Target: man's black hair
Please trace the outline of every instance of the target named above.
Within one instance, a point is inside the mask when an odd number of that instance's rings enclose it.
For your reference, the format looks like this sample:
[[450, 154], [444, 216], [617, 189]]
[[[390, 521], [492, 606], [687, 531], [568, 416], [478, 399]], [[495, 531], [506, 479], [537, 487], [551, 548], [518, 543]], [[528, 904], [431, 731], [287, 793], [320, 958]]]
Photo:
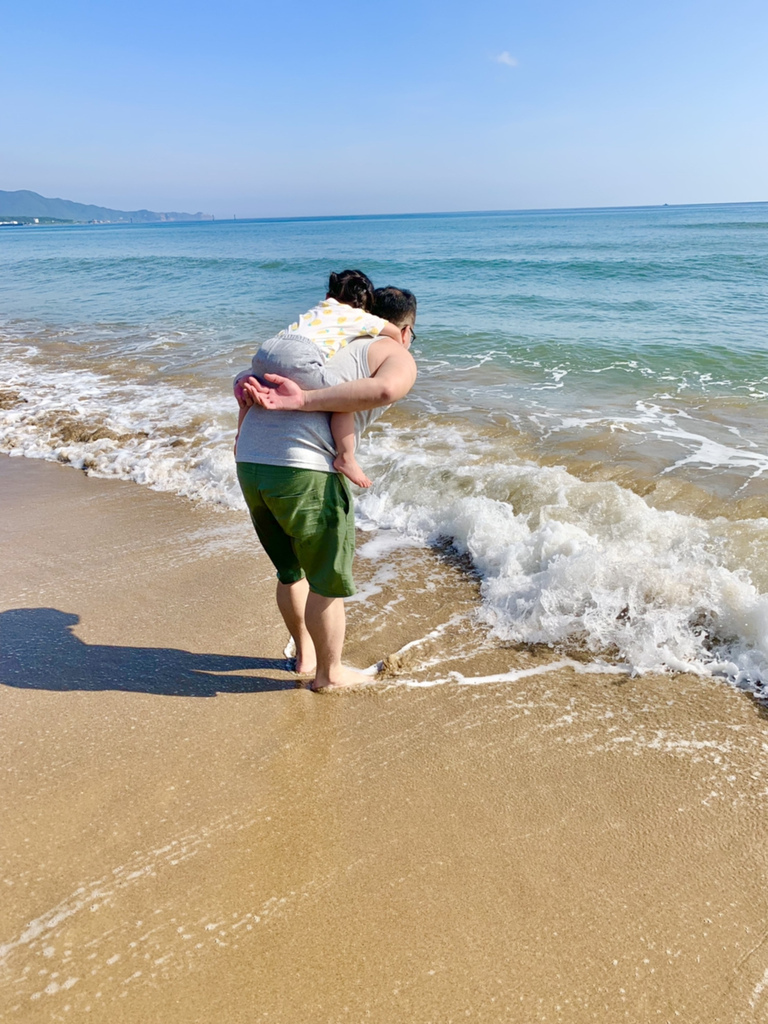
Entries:
[[411, 291], [390, 286], [375, 289], [373, 307], [371, 311], [374, 315], [386, 320], [401, 328], [407, 324], [415, 321], [417, 306], [416, 298]]

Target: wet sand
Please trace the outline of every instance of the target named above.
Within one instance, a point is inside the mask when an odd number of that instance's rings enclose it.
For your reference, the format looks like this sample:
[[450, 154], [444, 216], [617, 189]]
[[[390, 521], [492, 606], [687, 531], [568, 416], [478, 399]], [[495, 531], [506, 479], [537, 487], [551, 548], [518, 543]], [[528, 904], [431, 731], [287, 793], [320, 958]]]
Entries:
[[[1, 457], [0, 706], [3, 790], [0, 1019], [9, 1021], [208, 1022], [533, 1022], [768, 1021], [768, 749], [765, 711], [723, 683], [685, 676], [632, 679], [554, 668], [557, 652], [499, 648], [465, 621], [476, 599], [476, 582], [463, 567], [433, 553], [399, 552], [387, 564], [360, 558], [361, 599], [350, 603], [349, 659], [361, 667], [435, 631], [433, 638], [390, 660], [386, 680], [356, 693], [317, 695], [296, 686], [282, 655], [286, 638], [272, 603], [272, 569], [254, 544], [245, 514], [221, 513], [123, 482], [88, 479], [73, 469]], [[457, 670], [470, 677], [510, 670], [537, 671], [509, 683], [415, 685]]]

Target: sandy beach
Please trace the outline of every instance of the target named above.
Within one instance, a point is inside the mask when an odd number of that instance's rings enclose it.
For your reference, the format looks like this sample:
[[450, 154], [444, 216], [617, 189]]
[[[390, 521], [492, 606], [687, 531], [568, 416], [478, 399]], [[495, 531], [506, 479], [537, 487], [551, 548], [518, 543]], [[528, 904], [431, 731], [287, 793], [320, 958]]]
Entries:
[[[439, 553], [400, 550], [387, 564], [359, 557], [360, 597], [349, 605], [348, 660], [364, 667], [418, 640], [421, 662], [434, 664], [409, 686], [409, 652], [390, 658], [384, 680], [356, 693], [317, 695], [296, 684], [283, 655], [287, 638], [273, 603], [273, 575], [243, 513], [223, 512], [125, 482], [94, 479], [55, 464], [1, 457], [0, 661], [3, 787], [0, 1019], [9, 1021], [202, 1022], [500, 1022], [675, 1021], [741, 1024], [768, 1020], [768, 771], [765, 709], [724, 683], [685, 675], [632, 678], [560, 668], [560, 652], [496, 646], [478, 630], [450, 629], [452, 611], [476, 601], [477, 582], [460, 564]], [[448, 672], [483, 678], [512, 670], [518, 679], [461, 686]]]

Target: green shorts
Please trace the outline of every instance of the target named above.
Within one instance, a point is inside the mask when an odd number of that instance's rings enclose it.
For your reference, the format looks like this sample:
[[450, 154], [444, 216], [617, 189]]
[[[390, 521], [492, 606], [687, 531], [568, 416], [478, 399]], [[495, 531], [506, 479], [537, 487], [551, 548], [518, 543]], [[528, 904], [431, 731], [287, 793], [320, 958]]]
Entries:
[[307, 469], [243, 462], [237, 464], [238, 479], [259, 539], [277, 571], [278, 580], [285, 584], [295, 583], [306, 575], [311, 591], [326, 597], [346, 597], [355, 594], [352, 571], [355, 543], [353, 505], [347, 481], [339, 474]]

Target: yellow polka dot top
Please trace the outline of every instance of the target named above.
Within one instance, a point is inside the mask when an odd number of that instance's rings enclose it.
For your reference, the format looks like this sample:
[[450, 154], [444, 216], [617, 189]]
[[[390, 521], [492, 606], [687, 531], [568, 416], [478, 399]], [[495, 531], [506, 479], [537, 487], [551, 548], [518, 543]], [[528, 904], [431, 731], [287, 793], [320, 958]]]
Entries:
[[356, 337], [377, 337], [387, 321], [362, 310], [339, 302], [335, 299], [330, 298], [323, 301], [303, 315], [285, 331], [280, 332], [280, 336], [289, 333], [302, 335], [318, 346], [328, 359]]

